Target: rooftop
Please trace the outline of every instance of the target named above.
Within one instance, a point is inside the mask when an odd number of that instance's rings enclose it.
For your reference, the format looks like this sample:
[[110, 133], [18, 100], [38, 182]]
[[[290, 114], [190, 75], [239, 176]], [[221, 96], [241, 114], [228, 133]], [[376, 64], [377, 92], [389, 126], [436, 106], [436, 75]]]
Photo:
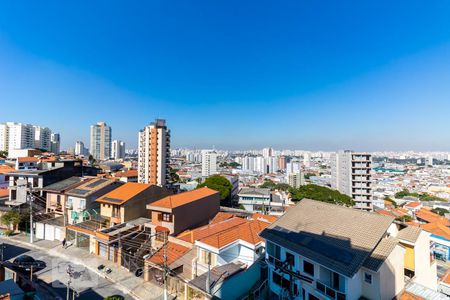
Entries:
[[450, 226], [450, 221], [446, 218], [435, 213], [425, 208], [423, 208], [416, 212], [416, 217], [425, 221], [429, 223], [432, 223], [439, 222], [446, 226]]
[[97, 191], [98, 191], [107, 186], [111, 184], [116, 182], [115, 180], [111, 180], [100, 178], [92, 178], [83, 182], [83, 184], [77, 186], [66, 191], [66, 194], [78, 197], [86, 197]]
[[439, 222], [435, 222], [437, 223], [430, 223], [422, 225], [421, 226], [422, 229], [434, 235], [442, 237], [448, 240], [450, 240], [450, 228], [449, 228], [441, 223]]
[[112, 204], [121, 205], [152, 186], [153, 185], [141, 183], [128, 182], [106, 194], [96, 200], [98, 202]]
[[[224, 281], [228, 278], [246, 269], [246, 265], [238, 263], [229, 263], [224, 265], [212, 268], [210, 274], [210, 286], [214, 289], [213, 287]], [[205, 273], [190, 281], [189, 283], [203, 291], [206, 291], [207, 273]]]
[[241, 188], [238, 194], [241, 195], [256, 195], [269, 197], [271, 192], [269, 188]]
[[[191, 249], [184, 246], [168, 241], [170, 242], [167, 242], [166, 252], [167, 258], [167, 265], [170, 265], [181, 257], [189, 251]], [[164, 251], [162, 246], [155, 254], [151, 256], [148, 260], [154, 264], [161, 265], [163, 265], [164, 261]]]
[[81, 183], [83, 179], [80, 177], [74, 177], [76, 176], [60, 181], [57, 182], [47, 186], [44, 189], [45, 191], [62, 192], [68, 189], [73, 188]]
[[377, 246], [394, 220], [395, 218], [353, 209], [337, 205], [307, 199], [303, 199], [300, 203], [291, 209], [261, 233], [262, 237], [268, 240], [302, 255], [330, 269], [347, 277], [352, 277], [360, 268]]
[[137, 177], [138, 175], [138, 170], [127, 170], [129, 171], [117, 172], [113, 175], [116, 177]]
[[177, 194], [168, 196], [152, 203], [147, 206], [148, 209], [152, 209], [152, 207], [169, 208], [173, 208], [185, 205], [212, 195], [218, 194], [220, 193], [216, 191], [207, 187], [202, 188]]
[[34, 157], [18, 157], [17, 160], [19, 163], [28, 162], [38, 162], [39, 160], [38, 158]]
[[401, 240], [404, 240], [411, 243], [415, 243], [420, 234], [421, 230], [419, 227], [411, 226], [407, 226], [399, 231], [397, 235], [397, 238]]
[[383, 238], [376, 247], [375, 249], [365, 261], [363, 266], [375, 272], [377, 272], [383, 263], [392, 252], [398, 244], [398, 240], [392, 236], [387, 238]]

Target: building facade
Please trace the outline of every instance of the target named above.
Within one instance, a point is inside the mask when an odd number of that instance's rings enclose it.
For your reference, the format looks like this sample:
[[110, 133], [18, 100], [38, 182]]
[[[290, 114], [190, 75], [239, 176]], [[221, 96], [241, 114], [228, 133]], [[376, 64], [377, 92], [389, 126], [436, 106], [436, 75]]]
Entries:
[[51, 147], [50, 151], [55, 154], [59, 154], [60, 152], [60, 134], [58, 133], [52, 133], [51, 136]]
[[34, 130], [34, 148], [45, 150], [47, 151], [51, 151], [51, 137], [52, 133], [50, 129], [46, 127], [37, 126], [33, 126]]
[[372, 163], [372, 156], [368, 153], [359, 153], [347, 150], [334, 153], [331, 157], [331, 187], [336, 190], [353, 198], [355, 202], [355, 208], [367, 210], [372, 210], [373, 206], [372, 202], [373, 198], [372, 191], [372, 177], [371, 173]]
[[125, 158], [125, 144], [123, 141], [117, 140], [113, 140], [112, 145], [112, 155], [111, 155], [113, 159], [117, 160]]
[[12, 152], [12, 150], [19, 149], [35, 148], [35, 131], [33, 126], [29, 124], [16, 123], [12, 122], [7, 122], [0, 125], [0, 151], [5, 151]]
[[111, 158], [111, 143], [112, 131], [111, 127], [104, 122], [98, 122], [97, 124], [91, 125], [90, 130], [90, 152], [94, 159], [99, 160], [105, 160]]
[[144, 183], [162, 186], [166, 185], [168, 181], [169, 175], [170, 145], [170, 130], [167, 128], [165, 120], [157, 119], [139, 132], [138, 172], [138, 179], [140, 183]]
[[202, 176], [204, 177], [208, 177], [211, 175], [217, 174], [217, 152], [213, 150], [202, 150]]

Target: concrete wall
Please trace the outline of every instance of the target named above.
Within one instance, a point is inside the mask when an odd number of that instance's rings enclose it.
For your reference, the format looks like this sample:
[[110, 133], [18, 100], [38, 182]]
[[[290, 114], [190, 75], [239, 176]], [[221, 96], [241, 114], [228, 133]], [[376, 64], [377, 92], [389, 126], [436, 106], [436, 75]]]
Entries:
[[431, 289], [437, 290], [437, 277], [436, 264], [431, 264], [430, 259], [430, 234], [422, 230], [415, 244], [415, 279], [414, 281]]
[[220, 197], [219, 193], [217, 193], [212, 195], [187, 204], [182, 206], [177, 207], [172, 210], [174, 216], [175, 224], [174, 233], [175, 235], [180, 233], [187, 229], [189, 229], [203, 225], [205, 225], [219, 212], [220, 208]]
[[381, 299], [391, 299], [402, 291], [404, 287], [404, 262], [403, 258], [405, 254], [405, 249], [398, 244], [393, 251], [382, 265], [379, 271], [380, 279]]

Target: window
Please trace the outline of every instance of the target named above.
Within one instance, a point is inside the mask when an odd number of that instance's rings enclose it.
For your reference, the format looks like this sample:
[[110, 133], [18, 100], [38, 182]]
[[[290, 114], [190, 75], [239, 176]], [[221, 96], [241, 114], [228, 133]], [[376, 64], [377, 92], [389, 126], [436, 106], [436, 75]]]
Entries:
[[280, 258], [280, 248], [279, 246], [274, 244], [270, 242], [267, 242], [266, 245], [267, 252], [269, 255], [270, 256], [274, 257], [279, 260]]
[[310, 276], [314, 276], [314, 265], [311, 263], [305, 260], [303, 266], [303, 271], [306, 273], [312, 275]]
[[308, 299], [311, 300], [321, 300], [315, 296], [311, 294], [310, 293]]
[[337, 273], [333, 272], [332, 275], [333, 273], [332, 281], [332, 285], [333, 289], [338, 290], [340, 290], [340, 275]]
[[166, 222], [170, 222], [172, 221], [171, 214], [163, 213], [162, 216], [162, 220]]
[[289, 264], [289, 265], [293, 267], [294, 265], [295, 267], [295, 256], [292, 254], [288, 252], [286, 252], [286, 260]]
[[86, 208], [86, 200], [85, 199], [81, 199], [80, 202], [80, 209], [83, 210]]
[[364, 273], [364, 281], [367, 283], [372, 284], [372, 275], [368, 273]]
[[272, 272], [272, 281], [279, 286], [281, 286], [281, 281], [282, 281], [281, 277], [278, 273], [274, 272]]

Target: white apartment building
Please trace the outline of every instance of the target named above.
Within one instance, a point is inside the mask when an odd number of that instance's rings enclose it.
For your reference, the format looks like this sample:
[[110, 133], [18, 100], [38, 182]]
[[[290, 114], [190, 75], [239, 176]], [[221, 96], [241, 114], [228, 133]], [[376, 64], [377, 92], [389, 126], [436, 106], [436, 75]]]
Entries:
[[333, 154], [330, 159], [331, 165], [331, 188], [335, 189], [342, 193], [352, 197], [355, 202], [355, 208], [367, 210], [372, 210], [373, 206], [372, 201], [373, 197], [372, 192], [372, 174], [371, 176], [372, 159], [371, 154], [354, 152], [349, 150], [345, 150]]
[[20, 149], [35, 148], [35, 131], [32, 125], [28, 124], [17, 123], [11, 122], [8, 122], [0, 124], [0, 151], [6, 151], [11, 152], [16, 149]]
[[112, 131], [111, 127], [104, 122], [98, 122], [97, 124], [91, 125], [90, 130], [90, 152], [95, 160], [108, 160], [111, 156], [111, 143]]
[[52, 133], [51, 136], [51, 152], [55, 154], [59, 154], [60, 152], [60, 134], [58, 133]]
[[208, 177], [211, 175], [217, 174], [217, 152], [214, 150], [202, 150], [202, 176], [204, 177]]
[[74, 153], [76, 155], [86, 155], [88, 152], [84, 145], [85, 144], [81, 141], [77, 141], [75, 144]]
[[139, 132], [138, 170], [138, 181], [141, 183], [152, 184], [161, 186], [165, 186], [168, 182], [169, 174], [170, 148], [170, 130], [167, 128], [165, 120], [157, 119]]
[[[346, 300], [369, 299], [393, 299], [401, 293], [408, 282], [436, 291], [437, 284], [436, 261], [430, 259], [429, 235], [419, 228], [404, 227], [393, 222], [395, 218], [307, 199], [303, 199], [299, 204], [289, 210], [276, 222], [261, 232], [260, 236], [266, 240], [266, 259], [268, 266], [268, 284], [272, 298], [283, 299], [320, 300], [325, 299]], [[409, 273], [407, 265], [412, 258], [415, 270]], [[406, 247], [408, 243], [414, 246], [411, 251]]]
[[304, 184], [304, 178], [302, 173], [300, 172], [302, 171], [299, 171], [295, 173], [290, 173], [288, 176], [288, 183], [291, 187], [295, 188], [299, 188], [300, 186]]
[[112, 158], [116, 160], [122, 159], [125, 158], [125, 144], [123, 141], [117, 140], [113, 140], [112, 145]]
[[46, 127], [37, 126], [33, 126], [34, 130], [34, 148], [41, 149], [48, 151], [51, 151], [51, 137], [52, 133], [50, 129]]

